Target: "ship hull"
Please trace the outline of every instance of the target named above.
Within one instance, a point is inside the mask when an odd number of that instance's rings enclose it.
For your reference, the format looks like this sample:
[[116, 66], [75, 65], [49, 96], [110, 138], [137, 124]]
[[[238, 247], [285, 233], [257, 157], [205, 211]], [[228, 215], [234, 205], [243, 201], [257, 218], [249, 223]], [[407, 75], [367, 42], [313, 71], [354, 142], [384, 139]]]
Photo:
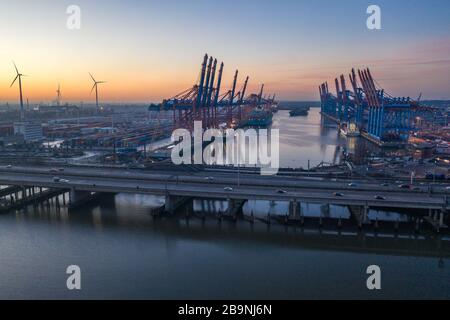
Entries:
[[265, 127], [269, 126], [273, 123], [272, 119], [250, 119], [252, 120], [248, 120], [245, 124], [245, 126], [254, 127]]

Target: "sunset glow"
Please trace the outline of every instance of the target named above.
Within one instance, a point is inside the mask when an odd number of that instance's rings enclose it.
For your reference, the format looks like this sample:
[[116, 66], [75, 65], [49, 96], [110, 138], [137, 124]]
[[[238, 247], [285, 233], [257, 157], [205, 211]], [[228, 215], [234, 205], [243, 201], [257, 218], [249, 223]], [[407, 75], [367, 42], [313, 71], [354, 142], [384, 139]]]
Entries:
[[[447, 36], [450, 26], [447, 15], [450, 4], [442, 2], [411, 1], [408, 7], [387, 1], [379, 1], [383, 9], [383, 30], [369, 31], [365, 26], [367, 1], [352, 0], [339, 3], [332, 1], [273, 1], [166, 1], [132, 1], [135, 5], [124, 10], [125, 1], [75, 1], [82, 11], [82, 30], [72, 31], [66, 28], [66, 8], [72, 2], [45, 0], [41, 1], [1, 0], [2, 6], [9, 8], [0, 12], [2, 41], [3, 45], [0, 51], [0, 102], [17, 102], [18, 88], [9, 88], [14, 76], [13, 59], [22, 73], [30, 75], [24, 79], [24, 96], [33, 103], [50, 102], [55, 98], [57, 86], [61, 84], [64, 101], [92, 102], [94, 97], [90, 92], [92, 85], [88, 72], [92, 73], [100, 80], [109, 81], [100, 88], [103, 101], [120, 102], [158, 102], [190, 87], [197, 81], [202, 57], [207, 52], [225, 63], [225, 87], [229, 87], [235, 68], [240, 70], [240, 84], [249, 74], [251, 91], [255, 91], [264, 82], [268, 91], [277, 93], [281, 100], [318, 100], [317, 85], [336, 74], [348, 74], [351, 67], [370, 67], [383, 86], [397, 95], [416, 97], [421, 91], [428, 100], [450, 98], [450, 58], [450, 40]], [[323, 9], [335, 14], [327, 17], [328, 26], [323, 20]]]

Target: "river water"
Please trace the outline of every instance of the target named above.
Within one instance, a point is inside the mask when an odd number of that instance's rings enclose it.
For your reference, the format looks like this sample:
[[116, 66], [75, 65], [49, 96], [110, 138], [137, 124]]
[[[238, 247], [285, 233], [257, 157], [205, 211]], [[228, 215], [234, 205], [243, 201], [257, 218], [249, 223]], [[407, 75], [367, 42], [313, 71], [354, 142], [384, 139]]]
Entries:
[[[424, 236], [406, 235], [399, 236], [326, 232], [258, 223], [252, 224], [242, 221], [235, 223], [214, 219], [214, 214], [226, 209], [226, 203], [195, 200], [193, 209], [200, 214], [207, 213], [207, 220], [193, 219], [153, 219], [150, 213], [152, 209], [165, 203], [161, 197], [120, 194], [114, 197], [107, 197], [97, 204], [71, 212], [53, 203], [0, 216], [0, 298], [13, 299], [129, 298], [144, 299], [245, 299], [394, 298], [433, 298], [450, 299], [450, 266], [448, 238], [431, 235]], [[352, 147], [331, 128], [323, 128], [318, 111], [313, 109], [309, 117], [289, 118], [288, 113], [282, 110], [274, 117], [274, 127], [279, 127], [281, 136], [281, 165], [294, 167], [318, 164], [323, 161], [332, 163], [338, 161], [343, 147]], [[250, 202], [243, 207], [245, 212], [263, 216], [270, 212], [282, 215], [287, 209], [287, 203]], [[82, 291], [69, 291], [66, 286], [66, 267], [77, 264], [81, 269]], [[369, 291], [366, 286], [366, 268], [371, 265], [380, 265], [382, 289], [378, 291]], [[301, 204], [305, 215], [318, 216], [323, 208], [316, 205]], [[346, 208], [331, 207], [328, 215], [346, 218], [349, 214]], [[395, 213], [383, 213], [387, 220]]]

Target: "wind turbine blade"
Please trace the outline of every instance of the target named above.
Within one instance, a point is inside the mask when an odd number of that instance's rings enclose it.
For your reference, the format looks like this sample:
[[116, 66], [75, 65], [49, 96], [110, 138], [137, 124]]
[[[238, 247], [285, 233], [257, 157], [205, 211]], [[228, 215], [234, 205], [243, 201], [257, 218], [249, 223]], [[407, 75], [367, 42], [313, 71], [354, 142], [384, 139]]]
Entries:
[[90, 76], [95, 83], [96, 81], [92, 75], [93, 74], [89, 73]]
[[10, 89], [12, 87], [19, 76], [18, 74], [13, 81], [10, 86]]
[[104, 84], [108, 82], [106, 81], [101, 81], [97, 82], [97, 84]]
[[92, 88], [91, 90], [91, 94], [93, 91], [97, 85], [97, 83], [95, 83]]
[[19, 74], [18, 68], [17, 67], [14, 61], [13, 60], [13, 64], [15, 68], [17, 74]]

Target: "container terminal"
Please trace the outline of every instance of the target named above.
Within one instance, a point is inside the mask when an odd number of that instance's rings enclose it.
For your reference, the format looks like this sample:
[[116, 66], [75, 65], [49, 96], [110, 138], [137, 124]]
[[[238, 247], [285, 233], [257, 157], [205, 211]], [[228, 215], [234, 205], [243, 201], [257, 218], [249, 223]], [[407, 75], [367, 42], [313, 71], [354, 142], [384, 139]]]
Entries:
[[[272, 123], [274, 114], [279, 110], [290, 110], [290, 116], [307, 116], [311, 106], [315, 107], [313, 101], [308, 105], [276, 101], [276, 94], [264, 94], [264, 83], [258, 93], [247, 93], [250, 77], [246, 76], [239, 86], [239, 71], [235, 70], [230, 88], [224, 88], [223, 79], [224, 64], [206, 54], [201, 63], [198, 82], [190, 88], [159, 103], [147, 106], [100, 103], [97, 85], [103, 82], [93, 81], [96, 94], [96, 104], [63, 104], [61, 90], [59, 84], [55, 101], [51, 104], [25, 105], [22, 97], [19, 108], [7, 104], [5, 108], [1, 108], [0, 135], [0, 144], [4, 158], [27, 154], [27, 161], [68, 157], [68, 162], [87, 161], [116, 164], [131, 163], [143, 164], [164, 158], [160, 149], [165, 147], [167, 154], [168, 139], [175, 128], [193, 129], [193, 121], [202, 121], [203, 128], [269, 127]], [[395, 163], [405, 162], [404, 167], [415, 167], [416, 177], [438, 179], [447, 178], [446, 166], [450, 160], [450, 148], [449, 103], [421, 101], [422, 94], [415, 100], [408, 97], [396, 97], [377, 85], [369, 69], [359, 70], [352, 69], [349, 75], [349, 86], [344, 75], [335, 79], [336, 93], [332, 93], [327, 82], [319, 86], [321, 116], [324, 120], [324, 125], [335, 124], [339, 133], [344, 137], [365, 139], [372, 145], [369, 149], [374, 151], [362, 157], [355, 157], [355, 150], [351, 150], [351, 145], [343, 148], [343, 159], [355, 166], [363, 164], [369, 166], [366, 174], [371, 174], [383, 165], [384, 175], [403, 175], [388, 169]], [[21, 75], [16, 66], [17, 80]], [[347, 167], [344, 163], [332, 164]]]
[[[263, 83], [258, 93], [248, 93], [249, 76], [239, 85], [239, 70], [235, 71], [230, 88], [224, 88], [223, 81], [224, 64], [206, 54], [201, 63], [198, 82], [190, 88], [159, 103], [147, 106], [99, 103], [99, 94], [96, 90], [96, 104], [63, 104], [61, 90], [59, 84], [55, 101], [48, 105], [42, 104], [30, 106], [28, 100], [25, 106], [22, 98], [19, 108], [7, 104], [5, 108], [1, 108], [0, 135], [0, 145], [2, 149], [2, 157], [7, 159], [17, 155], [27, 154], [27, 160], [60, 159], [67, 158], [69, 162], [86, 161], [115, 164], [132, 163], [144, 164], [168, 158], [162, 155], [168, 152], [168, 139], [175, 128], [193, 129], [193, 121], [202, 121], [203, 128], [269, 127], [277, 110], [290, 110], [290, 116], [307, 116], [311, 106], [316, 107], [315, 103], [301, 104], [276, 101], [275, 94], [265, 94]], [[449, 103], [421, 101], [422, 94], [415, 100], [408, 97], [396, 97], [379, 86], [369, 69], [359, 70], [351, 69], [348, 86], [345, 75], [335, 78], [336, 93], [332, 93], [326, 81], [319, 86], [321, 116], [324, 120], [324, 125], [335, 124], [339, 133], [344, 137], [365, 139], [372, 145], [369, 149], [374, 151], [362, 157], [355, 157], [355, 151], [349, 146], [341, 149], [344, 155], [342, 159], [356, 167], [362, 164], [368, 166], [366, 174], [378, 174], [381, 166], [384, 175], [401, 177], [403, 173], [390, 171], [394, 163], [402, 163], [403, 167], [413, 168], [417, 178], [446, 179], [448, 175], [445, 169], [450, 161], [450, 148]], [[94, 90], [101, 83], [94, 80]], [[344, 163], [332, 164], [345, 167]], [[18, 79], [21, 75], [16, 68]]]

